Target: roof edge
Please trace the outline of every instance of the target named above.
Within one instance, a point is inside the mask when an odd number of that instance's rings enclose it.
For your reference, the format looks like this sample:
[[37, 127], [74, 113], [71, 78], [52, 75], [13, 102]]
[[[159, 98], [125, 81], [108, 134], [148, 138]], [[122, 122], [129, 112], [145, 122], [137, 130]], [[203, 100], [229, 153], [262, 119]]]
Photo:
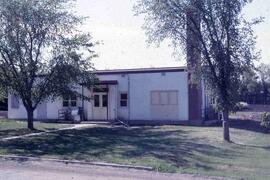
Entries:
[[121, 69], [103, 70], [98, 70], [92, 72], [99, 75], [112, 74], [126, 74], [143, 73], [154, 73], [171, 72], [183, 72], [187, 71], [187, 67], [185, 66], [182, 66], [178, 67], [168, 67], [150, 68], [143, 68], [125, 69]]

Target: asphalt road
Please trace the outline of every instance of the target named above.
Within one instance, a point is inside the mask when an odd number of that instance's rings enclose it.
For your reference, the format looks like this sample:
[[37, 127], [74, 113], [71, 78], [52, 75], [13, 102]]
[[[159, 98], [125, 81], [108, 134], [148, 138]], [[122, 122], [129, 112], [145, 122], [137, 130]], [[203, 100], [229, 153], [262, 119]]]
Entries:
[[85, 165], [66, 164], [62, 163], [54, 162], [41, 161], [41, 162], [32, 161], [28, 161], [20, 162], [16, 161], [0, 160], [0, 180], [131, 180], [192, 180], [209, 180], [212, 178], [201, 177], [197, 177], [192, 175], [180, 174], [170, 174], [153, 172], [141, 170], [127, 169], [114, 168], [108, 167], [101, 167]]

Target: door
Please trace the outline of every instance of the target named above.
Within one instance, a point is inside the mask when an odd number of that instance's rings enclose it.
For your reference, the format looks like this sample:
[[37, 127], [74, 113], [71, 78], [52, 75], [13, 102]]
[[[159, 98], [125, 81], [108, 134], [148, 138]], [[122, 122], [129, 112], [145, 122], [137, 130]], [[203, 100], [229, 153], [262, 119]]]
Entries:
[[94, 93], [94, 97], [93, 112], [93, 119], [96, 120], [107, 120], [108, 118], [108, 97], [107, 93]]

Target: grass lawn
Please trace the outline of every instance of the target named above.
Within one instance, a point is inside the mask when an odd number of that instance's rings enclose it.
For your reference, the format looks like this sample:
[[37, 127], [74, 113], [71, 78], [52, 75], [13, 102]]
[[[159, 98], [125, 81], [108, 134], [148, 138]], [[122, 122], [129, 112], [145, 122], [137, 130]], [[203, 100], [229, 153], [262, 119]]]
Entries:
[[264, 134], [258, 125], [250, 124], [252, 122], [246, 122], [244, 126], [242, 123], [235, 123], [231, 129], [231, 138], [234, 143], [224, 143], [221, 138], [222, 132], [221, 127], [201, 127], [179, 126], [143, 127], [133, 127], [129, 129], [118, 127], [113, 128], [104, 126], [88, 128], [77, 130], [70, 130], [29, 138], [22, 140], [14, 140], [6, 142], [0, 142], [0, 154], [10, 154], [67, 159], [91, 161], [101, 161], [128, 164], [151, 166], [160, 171], [167, 172], [175, 172], [192, 173], [204, 175], [219, 176], [225, 176], [240, 179], [270, 179], [270, 135]]
[[2, 138], [14, 136], [22, 135], [31, 133], [36, 132], [48, 130], [55, 130], [57, 129], [71, 126], [72, 125], [62, 124], [44, 123], [38, 122], [34, 122], [34, 126], [36, 129], [36, 131], [31, 131], [28, 129], [27, 128], [27, 122], [25, 121], [10, 120], [4, 119], [0, 119], [0, 139]]

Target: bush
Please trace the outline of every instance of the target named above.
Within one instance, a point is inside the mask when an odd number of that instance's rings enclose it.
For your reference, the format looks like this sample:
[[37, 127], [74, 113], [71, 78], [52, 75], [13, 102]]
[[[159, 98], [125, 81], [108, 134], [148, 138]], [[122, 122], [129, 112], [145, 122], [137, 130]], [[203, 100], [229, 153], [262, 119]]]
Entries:
[[260, 125], [266, 129], [268, 131], [270, 128], [270, 113], [264, 113], [261, 118], [261, 122]]

